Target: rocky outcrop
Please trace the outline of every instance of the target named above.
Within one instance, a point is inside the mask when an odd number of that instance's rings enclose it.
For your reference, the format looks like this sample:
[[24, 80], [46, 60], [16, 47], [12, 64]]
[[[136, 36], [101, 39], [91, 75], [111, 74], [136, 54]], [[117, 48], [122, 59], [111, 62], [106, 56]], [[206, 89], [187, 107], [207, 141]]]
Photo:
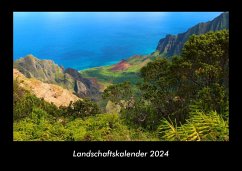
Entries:
[[65, 70], [65, 74], [67, 74], [71, 76], [75, 82], [74, 89], [77, 94], [83, 97], [88, 96], [92, 97], [96, 95], [100, 94], [99, 89], [98, 91], [99, 87], [95, 84], [94, 85], [91, 79], [83, 78], [80, 73], [76, 70], [71, 68], [69, 68]]
[[[177, 43], [177, 36], [175, 35], [166, 35], [166, 37], [165, 38], [160, 40], [158, 45], [157, 50], [158, 50], [162, 53], [166, 53], [166, 54], [170, 55], [170, 53], [174, 53], [173, 51], [176, 49], [174, 48]], [[179, 49], [178, 47], [177, 49]]]
[[25, 89], [28, 90], [39, 98], [43, 98], [46, 101], [50, 103], [52, 103], [59, 107], [60, 106], [68, 106], [71, 101], [74, 102], [81, 98], [79, 98], [70, 91], [59, 86], [54, 84], [46, 83], [43, 82], [34, 78], [28, 78], [24, 76], [21, 72], [16, 69], [13, 69], [13, 77], [18, 81], [20, 86]]
[[81, 96], [86, 96], [88, 93], [86, 86], [81, 82], [77, 80], [76, 80], [74, 89], [76, 93], [80, 95]]
[[30, 78], [34, 77], [35, 78], [42, 81], [50, 83], [56, 83], [64, 79], [63, 68], [60, 67], [52, 61], [50, 60], [40, 60], [32, 55], [27, 55], [27, 56], [18, 60], [14, 62], [14, 68], [16, 68], [27, 77]]
[[92, 84], [92, 81], [86, 78], [83, 78], [80, 73], [76, 70], [71, 68], [66, 69], [66, 70], [62, 67], [59, 66], [52, 61], [50, 60], [41, 60], [37, 58], [32, 55], [29, 55], [25, 57], [18, 60], [14, 62], [14, 68], [18, 69], [20, 72], [28, 78], [35, 78], [46, 83], [49, 83], [58, 85], [73, 92], [78, 96], [83, 98], [84, 97], [89, 97], [94, 98], [94, 97], [99, 95], [100, 93], [96, 84]]
[[179, 35], [168, 35], [164, 38], [160, 40], [156, 49], [156, 50], [165, 55], [169, 57], [170, 56], [176, 55], [180, 54], [184, 44], [188, 39], [190, 36], [194, 34], [197, 35], [206, 33], [210, 31], [215, 31], [225, 29], [229, 29], [229, 14], [230, 13], [226, 12], [224, 13], [223, 13], [211, 21], [203, 23], [200, 23], [189, 29], [186, 32], [178, 34]]

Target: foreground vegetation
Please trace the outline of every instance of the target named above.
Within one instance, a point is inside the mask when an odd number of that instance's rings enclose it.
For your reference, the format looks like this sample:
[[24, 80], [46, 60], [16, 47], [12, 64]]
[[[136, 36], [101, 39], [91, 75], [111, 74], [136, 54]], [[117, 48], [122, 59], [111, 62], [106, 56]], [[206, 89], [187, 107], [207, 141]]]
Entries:
[[[191, 36], [184, 46], [181, 56], [176, 56], [170, 59], [159, 57], [151, 61], [146, 65], [135, 72], [139, 77], [139, 82], [130, 82], [129, 77], [118, 72], [114, 76], [109, 74], [108, 70], [102, 69], [102, 76], [103, 82], [109, 81], [110, 77], [118, 78], [104, 90], [101, 101], [112, 103], [114, 107], [120, 109], [112, 113], [106, 113], [104, 109], [92, 101], [85, 99], [72, 103], [67, 107], [57, 107], [38, 98], [20, 87], [17, 80], [14, 81], [14, 140], [27, 141], [45, 140], [52, 141], [120, 141], [120, 140], [133, 141], [229, 141], [229, 135], [229, 58], [228, 50], [229, 40], [229, 34], [227, 30], [212, 32], [197, 36]], [[94, 75], [101, 72], [95, 70]], [[128, 81], [124, 79], [128, 77]], [[107, 78], [103, 77], [105, 74]]]
[[141, 128], [137, 129], [129, 129], [128, 126], [123, 123], [123, 121], [118, 114], [99, 114], [100, 110], [97, 104], [87, 99], [81, 100], [71, 104], [67, 107], [63, 107], [57, 108], [55, 105], [38, 98], [29, 92], [20, 87], [18, 81], [14, 79], [14, 126], [13, 124], [14, 132], [14, 140], [19, 141], [133, 141], [137, 141], [158, 140], [158, 138]]

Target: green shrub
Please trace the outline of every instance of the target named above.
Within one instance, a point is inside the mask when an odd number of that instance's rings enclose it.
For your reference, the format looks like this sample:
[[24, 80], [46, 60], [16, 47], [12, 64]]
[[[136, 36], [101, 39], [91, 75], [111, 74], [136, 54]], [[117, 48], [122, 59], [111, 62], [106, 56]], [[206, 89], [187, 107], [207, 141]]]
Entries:
[[229, 107], [228, 95], [225, 90], [224, 86], [222, 86], [218, 84], [214, 84], [209, 87], [205, 87], [198, 92], [196, 100], [194, 102], [195, 106], [199, 108], [197, 109], [204, 111], [205, 113], [211, 111], [217, 111], [224, 119], [228, 119]]
[[182, 126], [177, 126], [177, 123], [165, 119], [163, 120], [162, 121], [158, 130], [160, 137], [161, 140], [166, 141], [228, 141], [229, 139], [229, 132], [228, 121], [224, 120], [217, 112], [213, 112], [213, 111], [206, 114], [200, 111], [196, 111], [191, 113], [191, 117], [189, 120], [188, 118], [186, 123], [181, 125]]
[[102, 114], [90, 117], [89, 117], [83, 120], [81, 119], [75, 119], [75, 120], [68, 123], [67, 125], [68, 131], [69, 129], [73, 137], [73, 140], [97, 141], [101, 141], [120, 140], [126, 140], [130, 138], [129, 135], [129, 131], [127, 127], [122, 124], [120, 119], [118, 115], [116, 114]]
[[69, 137], [71, 141], [83, 141], [85, 138], [86, 132], [87, 134], [86, 128], [85, 128], [83, 119], [79, 118], [76, 119], [68, 123], [66, 127], [70, 135], [70, 137]]
[[62, 115], [68, 116], [73, 118], [74, 119], [79, 117], [83, 118], [84, 117], [92, 116], [97, 114], [100, 113], [100, 110], [97, 104], [94, 102], [88, 99], [81, 99], [83, 100], [79, 100], [73, 103], [71, 102], [68, 107], [60, 107], [60, 108], [62, 111]]
[[68, 139], [69, 135], [68, 132], [61, 123], [57, 122], [56, 122], [55, 118], [50, 115], [49, 115], [43, 110], [39, 108], [34, 107], [32, 112], [31, 112], [30, 116], [15, 122], [13, 126], [14, 130], [14, 140], [17, 141], [62, 141]]

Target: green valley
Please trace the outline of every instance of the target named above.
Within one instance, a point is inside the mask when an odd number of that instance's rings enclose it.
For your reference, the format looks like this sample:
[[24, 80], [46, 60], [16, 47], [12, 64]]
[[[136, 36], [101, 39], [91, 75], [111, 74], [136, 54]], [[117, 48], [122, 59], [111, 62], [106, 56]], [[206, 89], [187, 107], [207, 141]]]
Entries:
[[[139, 82], [140, 79], [139, 74], [140, 69], [155, 58], [155, 57], [151, 55], [145, 56], [141, 56], [137, 55], [132, 57], [131, 57], [126, 60], [121, 61], [120, 63], [108, 66], [107, 66], [92, 68], [80, 71], [80, 73], [83, 77], [88, 78], [96, 79], [99, 84], [100, 84], [102, 88], [101, 89], [102, 91], [107, 87], [112, 84], [120, 83], [125, 81], [129, 81], [134, 84]], [[128, 65], [126, 68], [122, 68], [123, 63], [127, 64]], [[121, 67], [116, 70], [113, 70], [114, 67]]]

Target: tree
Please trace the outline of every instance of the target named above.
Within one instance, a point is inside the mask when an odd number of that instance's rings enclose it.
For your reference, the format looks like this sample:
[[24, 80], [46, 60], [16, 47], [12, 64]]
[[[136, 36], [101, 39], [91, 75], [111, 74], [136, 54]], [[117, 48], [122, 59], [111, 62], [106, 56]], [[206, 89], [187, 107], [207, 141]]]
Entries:
[[92, 100], [86, 99], [82, 99], [73, 103], [71, 102], [68, 107], [63, 107], [62, 105], [61, 110], [62, 110], [64, 115], [71, 116], [74, 118], [79, 117], [85, 117], [95, 115], [101, 112], [100, 111], [100, 110], [95, 102], [90, 101]]
[[193, 35], [185, 44], [180, 57], [174, 57], [170, 60], [163, 58], [157, 59], [141, 69], [141, 76], [145, 82], [140, 87], [144, 93], [144, 98], [152, 103], [151, 104], [156, 110], [161, 119], [169, 116], [172, 120], [176, 119], [178, 123], [186, 121], [184, 120], [188, 117], [189, 105], [196, 103], [199, 103], [201, 107], [207, 112], [208, 111], [215, 110], [222, 114], [227, 110], [228, 102], [228, 66], [229, 58], [228, 53], [229, 33], [225, 30], [222, 31], [210, 32], [203, 35]]
[[[186, 110], [185, 102], [186, 98], [181, 95], [185, 93], [184, 92], [185, 88], [189, 89], [187, 86], [183, 86], [183, 80], [187, 78], [184, 78], [179, 75], [184, 71], [183, 67], [180, 63], [180, 58], [173, 58], [177, 62], [170, 61], [165, 58], [159, 58], [152, 62], [151, 62], [146, 66], [141, 69], [141, 76], [145, 82], [139, 86], [142, 91], [144, 99], [150, 102], [153, 107], [156, 111], [157, 119], [159, 120], [163, 117], [167, 117], [172, 115], [180, 120], [184, 120], [184, 116], [179, 114], [182, 112], [185, 114], [184, 110]], [[180, 90], [183, 89], [183, 91]]]
[[191, 63], [189, 79], [195, 80], [198, 85], [203, 86], [209, 86], [212, 84], [217, 83], [221, 85], [225, 85], [228, 80], [228, 74], [229, 52], [229, 34], [228, 30], [224, 30], [220, 31], [214, 32], [209, 32], [205, 34], [199, 36], [195, 35], [191, 36], [184, 46], [182, 52], [182, 58], [187, 62]]
[[118, 84], [112, 85], [105, 89], [103, 94], [102, 96], [103, 98], [111, 101], [117, 105], [119, 105], [123, 108], [127, 105], [129, 105], [126, 103], [131, 103], [134, 96], [134, 92], [130, 83], [130, 82], [125, 81], [127, 82], [125, 82]]
[[189, 80], [192, 80], [197, 92], [195, 99], [195, 104], [199, 104], [199, 105], [204, 112], [208, 112], [214, 110], [224, 116], [228, 114], [228, 97], [229, 92], [228, 88], [229, 74], [229, 34], [228, 30], [221, 30], [223, 31], [211, 32], [207, 33], [203, 35], [197, 36], [191, 36], [188, 42], [186, 42], [182, 51], [182, 59], [192, 64], [189, 69], [190, 70], [187, 75]]
[[136, 86], [131, 84], [128, 82], [118, 84], [109, 86], [104, 92], [103, 94], [103, 98], [107, 99], [120, 106], [121, 110], [120, 111], [121, 116], [125, 121], [125, 123], [132, 127], [141, 127], [149, 129], [154, 129], [159, 122], [153, 110], [149, 104], [144, 99], [141, 94], [141, 92]]

